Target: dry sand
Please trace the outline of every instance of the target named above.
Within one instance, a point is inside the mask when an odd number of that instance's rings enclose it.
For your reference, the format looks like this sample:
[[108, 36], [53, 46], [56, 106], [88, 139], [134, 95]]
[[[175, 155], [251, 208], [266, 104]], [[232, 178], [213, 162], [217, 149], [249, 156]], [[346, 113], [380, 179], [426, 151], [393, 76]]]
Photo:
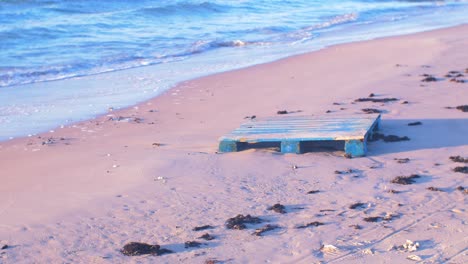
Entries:
[[[205, 263], [208, 259], [222, 263], [410, 263], [408, 256], [415, 255], [424, 263], [468, 263], [467, 194], [459, 186], [468, 188], [467, 174], [452, 171], [455, 167], [468, 165], [451, 161], [450, 156], [468, 157], [468, 112], [445, 108], [468, 104], [468, 25], [405, 36], [335, 46], [319, 51], [245, 69], [210, 76], [182, 83], [159, 97], [130, 108], [35, 137], [17, 139], [0, 143], [0, 249], [0, 263]], [[298, 155], [292, 154], [282, 155], [271, 149], [257, 149], [233, 153], [217, 154], [217, 139], [243, 122], [247, 116], [265, 117], [275, 115], [278, 110], [303, 111], [293, 115], [363, 114], [361, 108], [375, 108], [383, 110], [381, 133], [410, 137], [409, 141], [386, 143], [381, 140], [369, 143], [368, 157], [345, 159], [342, 151], [319, 151]], [[156, 244], [175, 252], [167, 255], [124, 256], [120, 251], [129, 241]], [[246, 230], [229, 230], [224, 225], [227, 219], [239, 214], [256, 216], [269, 222], [247, 226]], [[373, 92], [376, 98], [395, 97], [400, 101], [387, 103], [353, 102], [356, 98], [366, 97]], [[391, 183], [395, 177], [421, 175], [413, 185]], [[253, 232], [266, 224], [277, 225], [278, 229], [254, 237]], [[461, 71], [465, 83], [450, 81], [451, 77], [443, 77], [450, 71]], [[286, 213], [281, 214], [266, 209], [277, 203], [284, 205]], [[183, 243], [194, 240], [205, 243], [199, 247], [185, 248]], [[422, 82], [424, 73], [437, 77], [437, 82]], [[208, 224], [215, 228], [196, 232], [192, 228]], [[216, 238], [209, 241], [197, 238], [206, 232]], [[399, 163], [394, 158], [410, 158], [408, 163]], [[408, 239], [420, 246], [410, 245], [403, 247]], [[423, 124], [411, 127], [406, 124], [419, 121]], [[313, 223], [304, 229], [296, 227]], [[378, 220], [367, 223], [366, 218]]]

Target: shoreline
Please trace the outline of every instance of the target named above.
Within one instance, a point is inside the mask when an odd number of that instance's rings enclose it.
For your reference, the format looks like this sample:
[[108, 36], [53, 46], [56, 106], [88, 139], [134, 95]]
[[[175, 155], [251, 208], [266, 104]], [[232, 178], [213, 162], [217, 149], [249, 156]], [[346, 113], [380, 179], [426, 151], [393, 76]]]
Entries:
[[[466, 26], [466, 23], [460, 25], [442, 28], [441, 29], [429, 30], [413, 33], [405, 33], [392, 36], [377, 37], [369, 40], [360, 40], [337, 44], [334, 44], [303, 53], [296, 54], [266, 62], [262, 62], [247, 66], [240, 66], [237, 68], [211, 73], [202, 74], [202, 75], [179, 81], [169, 85], [169, 88], [162, 88], [162, 91], [158, 91], [154, 96], [144, 99], [136, 99], [136, 102], [122, 107], [118, 106], [116, 110], [118, 111], [128, 109], [150, 101], [159, 96], [177, 87], [182, 83], [188, 82], [214, 75], [221, 74], [232, 71], [236, 71], [266, 64], [274, 63], [294, 57], [301, 56], [338, 46], [364, 42], [411, 35], [455, 28]], [[63, 84], [68, 87], [67, 83], [74, 83], [81, 82], [81, 86], [84, 86], [94, 82], [104, 85], [103, 80], [109, 79], [118, 79], [119, 72], [125, 72], [128, 79], [128, 76], [143, 76], [154, 67], [161, 67], [165, 64], [156, 64], [107, 72], [81, 76], [76, 76], [63, 79], [38, 82], [18, 85], [21, 86], [46, 86], [51, 83], [53, 85]], [[100, 111], [102, 110], [96, 110], [99, 112], [92, 114], [88, 113], [84, 116], [77, 118], [71, 117], [71, 120], [76, 119], [78, 120], [74, 121], [63, 120], [63, 123], [55, 126], [50, 126], [49, 128], [39, 132], [32, 132], [28, 135], [20, 136], [11, 136], [0, 141], [0, 143], [14, 139], [32, 137], [45, 133], [51, 130], [55, 130], [59, 129], [63, 126], [69, 127], [79, 123], [99, 118], [109, 113]], [[132, 84], [124, 78], [120, 78], [120, 81], [128, 86]], [[108, 104], [109, 108], [114, 108], [113, 106]], [[15, 86], [9, 86], [5, 88], [17, 87]]]
[[[463, 174], [451, 172], [455, 165], [447, 157], [468, 153], [466, 113], [445, 107], [467, 104], [466, 83], [456, 83], [443, 76], [450, 71], [466, 71], [468, 58], [463, 49], [468, 41], [468, 24], [446, 29], [337, 45], [313, 52], [182, 82], [153, 99], [48, 133], [0, 142], [0, 157], [3, 174], [0, 190], [0, 242], [16, 245], [10, 250], [0, 252], [13, 262], [25, 259], [88, 262], [96, 258], [104, 262], [127, 261], [118, 251], [126, 242], [135, 241], [158, 243], [178, 253], [158, 257], [164, 262], [201, 262], [208, 257], [223, 260], [234, 258], [234, 263], [247, 261], [255, 256], [275, 262], [346, 261], [366, 249], [379, 253], [363, 255], [368, 261], [396, 259], [404, 261], [407, 255], [385, 250], [390, 244], [412, 239], [424, 244], [421, 254], [429, 256], [425, 260], [448, 258], [456, 261], [466, 259], [466, 251], [455, 252], [466, 243], [461, 219], [466, 212], [461, 207], [466, 196], [454, 188], [468, 185]], [[236, 153], [217, 154], [217, 139], [243, 122], [247, 116], [274, 116], [278, 110], [302, 111], [294, 115], [360, 114], [363, 107], [382, 109], [382, 133], [411, 137], [409, 142], [386, 143], [380, 142], [370, 143], [368, 157], [348, 160], [342, 158], [342, 151], [313, 152], [300, 155], [278, 155], [273, 150], [249, 150]], [[255, 240], [248, 232], [223, 230], [223, 221], [238, 214], [258, 215], [282, 227], [282, 231]], [[184, 250], [183, 242], [198, 238], [192, 227], [210, 223], [219, 239], [200, 250]], [[409, 186], [399, 186], [389, 182], [397, 175], [423, 174], [424, 180]], [[396, 97], [401, 101], [394, 103], [355, 103], [355, 99], [365, 97], [374, 92], [377, 98]], [[399, 215], [399, 219], [372, 224], [360, 221], [363, 216], [384, 216], [389, 213]], [[293, 226], [321, 220], [325, 225], [302, 233]], [[288, 213], [279, 216], [265, 209], [278, 202], [286, 205]], [[340, 250], [331, 255], [320, 251], [320, 243], [336, 245]], [[350, 201], [366, 203], [366, 207], [356, 211], [348, 210]], [[421, 82], [422, 74], [432, 74], [441, 80], [431, 83]], [[450, 223], [450, 228], [441, 226], [425, 231], [434, 222]], [[398, 164], [393, 158], [409, 157], [410, 164]], [[408, 127], [407, 123], [421, 120], [422, 126]], [[34, 255], [41, 246], [40, 241], [46, 241], [42, 254]], [[363, 231], [350, 230], [348, 225], [363, 226]], [[433, 186], [447, 191], [432, 192], [425, 189]], [[85, 253], [60, 253], [64, 250], [80, 250]], [[312, 197], [305, 194], [311, 190], [322, 191]], [[351, 175], [333, 173], [352, 169]], [[399, 194], [387, 193], [391, 189], [398, 190]], [[385, 224], [395, 233], [389, 235]], [[134, 259], [143, 262], [157, 259]], [[365, 244], [352, 247], [353, 242]]]

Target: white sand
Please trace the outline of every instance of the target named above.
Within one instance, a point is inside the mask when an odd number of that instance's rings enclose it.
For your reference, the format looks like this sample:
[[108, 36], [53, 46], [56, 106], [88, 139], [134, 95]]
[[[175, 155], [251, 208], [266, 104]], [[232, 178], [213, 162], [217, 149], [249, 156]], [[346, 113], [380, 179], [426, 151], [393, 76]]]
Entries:
[[[468, 188], [467, 174], [452, 172], [453, 167], [467, 165], [450, 161], [448, 157], [458, 155], [468, 157], [468, 113], [444, 107], [468, 104], [468, 73], [461, 77], [466, 83], [452, 83], [444, 75], [453, 69], [464, 73], [468, 65], [468, 25], [436, 31], [337, 46], [272, 63], [211, 76], [183, 83], [159, 97], [137, 106], [110, 115], [142, 118], [136, 122], [116, 122], [105, 116], [33, 138], [17, 139], [0, 143], [0, 248], [5, 243], [9, 247], [0, 251], [0, 263], [203, 263], [210, 258], [229, 263], [411, 263], [407, 256], [416, 255], [425, 263], [468, 263], [467, 195], [456, 189], [459, 185]], [[302, 110], [301, 115], [326, 115], [361, 113], [362, 108], [384, 109], [380, 133], [408, 136], [410, 141], [387, 143], [379, 141], [369, 143], [368, 157], [350, 159], [342, 158], [343, 150], [282, 155], [270, 149], [217, 154], [217, 139], [243, 122], [245, 116], [273, 116], [279, 110]], [[229, 230], [224, 227], [225, 220], [238, 214], [252, 214], [282, 227], [261, 237], [250, 235], [263, 224], [251, 226], [246, 230]], [[176, 252], [168, 255], [128, 257], [118, 252], [125, 244], [132, 241], [156, 244]], [[376, 98], [397, 97], [401, 101], [388, 103], [352, 103], [355, 99], [366, 96], [375, 92]], [[198, 248], [184, 249], [184, 242], [195, 240], [207, 231], [217, 238]], [[391, 182], [396, 176], [422, 175], [414, 185], [398, 185]], [[420, 243], [415, 252], [404, 252], [391, 247], [403, 245], [408, 240]], [[286, 206], [287, 214], [279, 214], [266, 209], [277, 202]], [[396, 215], [392, 220], [365, 222], [364, 217]], [[436, 82], [420, 82], [426, 72], [442, 79]], [[208, 224], [216, 228], [195, 233], [191, 228]], [[302, 229], [294, 228], [315, 221], [325, 224]], [[349, 206], [358, 202], [365, 203], [362, 208], [350, 210]], [[352, 173], [336, 175], [335, 170], [354, 169]], [[394, 158], [410, 158], [407, 164], [397, 163]], [[406, 126], [413, 121], [423, 122], [421, 126]], [[428, 186], [440, 188], [442, 192], [427, 190]], [[321, 190], [314, 194], [306, 194], [312, 190]], [[51, 137], [53, 143], [43, 145]]]

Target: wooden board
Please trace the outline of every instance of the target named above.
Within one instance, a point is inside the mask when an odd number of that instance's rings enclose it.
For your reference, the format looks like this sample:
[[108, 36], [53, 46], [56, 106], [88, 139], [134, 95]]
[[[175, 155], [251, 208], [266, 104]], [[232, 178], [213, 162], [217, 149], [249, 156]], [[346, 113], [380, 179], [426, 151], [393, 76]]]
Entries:
[[366, 154], [367, 150], [366, 142], [373, 130], [377, 129], [380, 121], [380, 114], [375, 114], [371, 115], [327, 116], [316, 117], [314, 116], [282, 116], [259, 119], [254, 119], [241, 125], [241, 126], [230, 133], [220, 138], [219, 150], [222, 152], [228, 152], [237, 151], [240, 144], [267, 142], [277, 142], [281, 143], [281, 152], [286, 153], [302, 153], [301, 148], [301, 143], [309, 141], [345, 141], [345, 152], [353, 156], [362, 156]]

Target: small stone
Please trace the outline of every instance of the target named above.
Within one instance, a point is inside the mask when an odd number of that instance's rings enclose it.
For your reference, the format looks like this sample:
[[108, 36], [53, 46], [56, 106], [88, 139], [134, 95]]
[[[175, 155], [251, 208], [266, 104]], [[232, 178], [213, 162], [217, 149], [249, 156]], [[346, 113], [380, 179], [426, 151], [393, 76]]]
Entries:
[[216, 238], [208, 233], [206, 233], [199, 237], [199, 239], [200, 239], [209, 240], [207, 241], [212, 240]]
[[320, 251], [324, 252], [325, 253], [334, 253], [338, 252], [338, 248], [336, 246], [332, 245], [327, 245], [325, 244], [321, 246]]
[[197, 247], [197, 248], [201, 246], [202, 244], [202, 243], [195, 241], [188, 241], [184, 243], [184, 247], [187, 248]]
[[279, 204], [276, 204], [268, 208], [267, 210], [271, 210], [277, 213], [281, 213], [282, 214], [286, 213], [285, 208], [285, 206], [281, 204], [277, 203]]
[[409, 255], [407, 258], [407, 259], [415, 261], [422, 261], [422, 258], [416, 255]]

